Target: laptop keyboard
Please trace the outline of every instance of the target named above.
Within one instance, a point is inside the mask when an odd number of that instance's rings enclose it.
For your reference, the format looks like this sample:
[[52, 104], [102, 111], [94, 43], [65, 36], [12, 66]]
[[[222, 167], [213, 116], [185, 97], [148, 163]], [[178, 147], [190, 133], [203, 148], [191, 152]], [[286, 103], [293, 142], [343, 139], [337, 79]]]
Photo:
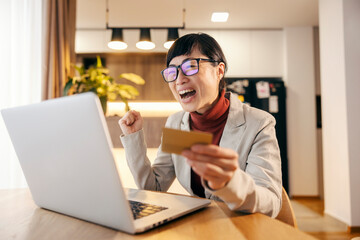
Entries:
[[160, 206], [145, 203], [129, 200], [130, 206], [131, 207], [134, 218], [134, 219], [138, 219], [155, 213], [164, 210], [168, 209], [168, 208]]

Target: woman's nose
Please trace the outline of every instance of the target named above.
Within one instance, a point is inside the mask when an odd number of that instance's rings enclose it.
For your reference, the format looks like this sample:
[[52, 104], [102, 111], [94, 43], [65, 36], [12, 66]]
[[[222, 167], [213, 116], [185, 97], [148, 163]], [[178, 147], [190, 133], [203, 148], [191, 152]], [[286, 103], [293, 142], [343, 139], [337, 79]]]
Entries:
[[187, 75], [186, 77], [180, 69], [178, 75], [178, 76], [175, 82], [176, 82], [176, 85], [181, 85], [187, 82], [188, 80]]

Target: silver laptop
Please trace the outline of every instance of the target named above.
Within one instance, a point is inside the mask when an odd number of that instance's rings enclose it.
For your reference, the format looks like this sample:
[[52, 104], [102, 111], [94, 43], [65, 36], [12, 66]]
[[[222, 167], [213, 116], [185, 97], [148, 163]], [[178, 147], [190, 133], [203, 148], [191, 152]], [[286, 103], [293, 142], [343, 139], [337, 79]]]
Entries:
[[105, 120], [98, 97], [92, 93], [85, 93], [76, 95], [54, 99], [35, 104], [2, 110], [1, 112], [35, 203], [40, 207], [112, 228], [133, 234], [145, 231], [176, 218], [209, 205], [209, 200], [156, 192], [123, 188], [112, 152], [112, 145]]

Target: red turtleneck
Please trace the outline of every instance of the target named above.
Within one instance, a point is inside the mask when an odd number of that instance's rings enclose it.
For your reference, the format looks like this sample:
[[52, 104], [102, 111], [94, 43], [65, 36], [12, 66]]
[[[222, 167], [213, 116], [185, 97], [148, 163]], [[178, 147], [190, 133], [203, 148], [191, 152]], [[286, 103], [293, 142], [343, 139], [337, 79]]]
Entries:
[[[223, 90], [217, 103], [203, 114], [199, 114], [195, 112], [190, 112], [190, 129], [195, 131], [208, 132], [213, 134], [212, 144], [219, 145], [220, 140], [225, 126], [228, 115], [230, 102], [225, 96], [225, 90]], [[201, 197], [205, 197], [204, 189], [201, 183], [200, 177], [191, 169], [191, 188], [195, 194]]]

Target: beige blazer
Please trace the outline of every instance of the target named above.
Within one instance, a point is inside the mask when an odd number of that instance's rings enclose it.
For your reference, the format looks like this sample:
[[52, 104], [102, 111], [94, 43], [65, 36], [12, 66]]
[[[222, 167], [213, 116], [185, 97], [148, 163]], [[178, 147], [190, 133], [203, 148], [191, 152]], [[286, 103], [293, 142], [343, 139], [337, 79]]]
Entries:
[[[239, 101], [234, 94], [226, 93], [226, 97], [230, 99], [230, 108], [228, 117], [219, 146], [235, 150], [239, 156], [238, 162], [239, 166], [233, 177], [224, 188], [214, 191], [207, 187], [203, 180], [206, 198], [224, 201], [231, 210], [253, 213], [260, 212], [272, 217], [276, 217], [281, 207], [282, 178], [281, 173], [281, 162], [279, 149], [275, 133], [275, 119], [267, 112], [251, 107]], [[146, 146], [143, 129], [132, 134], [120, 138], [125, 149], [127, 162], [136, 183], [140, 189], [167, 191], [176, 177], [181, 185], [192, 195], [194, 194], [191, 188], [191, 170], [184, 157], [174, 154], [169, 154], [161, 151], [161, 144], [158, 150], [157, 156], [152, 166], [146, 155]], [[184, 130], [190, 130], [188, 112], [181, 111], [170, 116], [166, 123], [166, 127]]]

